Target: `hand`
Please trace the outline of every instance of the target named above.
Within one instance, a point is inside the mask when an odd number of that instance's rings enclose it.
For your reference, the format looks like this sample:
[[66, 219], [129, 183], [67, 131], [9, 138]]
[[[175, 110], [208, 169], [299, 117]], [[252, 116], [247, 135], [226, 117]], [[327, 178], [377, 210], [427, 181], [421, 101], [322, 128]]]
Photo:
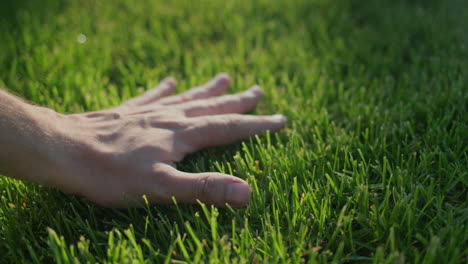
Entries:
[[274, 132], [284, 127], [287, 120], [282, 115], [266, 116], [240, 115], [252, 110], [262, 97], [262, 90], [257, 85], [239, 94], [220, 96], [230, 85], [230, 78], [225, 74], [220, 74], [208, 83], [178, 95], [168, 96], [175, 91], [176, 81], [168, 77], [155, 88], [138, 97], [131, 99], [119, 107], [103, 111], [59, 116], [54, 121], [58, 135], [54, 150], [54, 154], [50, 155], [57, 165], [55, 169], [48, 172], [46, 184], [70, 192], [80, 194], [97, 203], [109, 207], [121, 207], [138, 205], [144, 194], [150, 203], [171, 203], [174, 196], [178, 202], [194, 203], [198, 200], [208, 204], [223, 206], [227, 203], [234, 207], [245, 206], [250, 199], [251, 192], [247, 182], [233, 176], [217, 173], [201, 173], [195, 174], [178, 171], [175, 164], [188, 154], [204, 148], [232, 143], [269, 130]]

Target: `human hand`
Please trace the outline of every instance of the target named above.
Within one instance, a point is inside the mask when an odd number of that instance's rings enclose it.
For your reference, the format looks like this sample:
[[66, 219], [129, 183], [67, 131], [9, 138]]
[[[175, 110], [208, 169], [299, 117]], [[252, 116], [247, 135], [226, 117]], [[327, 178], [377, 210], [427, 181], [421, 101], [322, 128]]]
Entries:
[[245, 206], [250, 199], [251, 192], [247, 182], [233, 176], [213, 172], [203, 173], [189, 173], [178, 171], [175, 164], [187, 155], [203, 148], [227, 144], [269, 131], [274, 132], [284, 127], [287, 120], [282, 115], [264, 116], [240, 115], [253, 109], [262, 97], [262, 90], [257, 85], [239, 94], [220, 96], [228, 87], [231, 81], [228, 75], [220, 74], [203, 86], [194, 88], [178, 95], [168, 96], [175, 91], [176, 81], [168, 77], [155, 88], [113, 109], [95, 112], [59, 116], [54, 123], [58, 134], [52, 158], [57, 166], [46, 175], [45, 185], [53, 186], [65, 191], [82, 195], [99, 204], [110, 207], [138, 206], [144, 194], [150, 203], [170, 203], [174, 196], [178, 202], [193, 203], [199, 200], [205, 203], [223, 207], [227, 203], [234, 207]]

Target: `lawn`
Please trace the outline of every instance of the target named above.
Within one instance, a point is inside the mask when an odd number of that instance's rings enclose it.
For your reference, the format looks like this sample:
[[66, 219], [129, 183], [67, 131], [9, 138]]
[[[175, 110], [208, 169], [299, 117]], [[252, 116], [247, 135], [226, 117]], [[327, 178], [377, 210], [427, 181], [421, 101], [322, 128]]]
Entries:
[[267, 135], [229, 146], [204, 150], [185, 159], [178, 167], [189, 172], [220, 171], [246, 179], [252, 187], [252, 202], [243, 209], [220, 209], [203, 205], [149, 205], [143, 209], [105, 209], [79, 197], [0, 176], [0, 263], [88, 262], [111, 263], [329, 263], [466, 263], [468, 259], [468, 2], [463, 0], [361, 1], [356, 0], [162, 1], [115, 1], [2, 0], [0, 4], [0, 86], [37, 104], [50, 107], [62, 113], [72, 113], [110, 108], [150, 88], [165, 76], [174, 76], [179, 81], [178, 92], [207, 81], [218, 72], [228, 72], [233, 78], [232, 94], [257, 83], [265, 89], [265, 96], [253, 114], [285, 114], [289, 120], [287, 128], [277, 134]]

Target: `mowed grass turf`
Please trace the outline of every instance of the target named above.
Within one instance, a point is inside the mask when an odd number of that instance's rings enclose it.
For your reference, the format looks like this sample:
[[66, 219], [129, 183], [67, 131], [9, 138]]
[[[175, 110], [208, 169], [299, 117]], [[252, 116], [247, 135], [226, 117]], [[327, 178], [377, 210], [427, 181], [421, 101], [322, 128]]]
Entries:
[[102, 208], [81, 198], [0, 176], [0, 263], [82, 262], [117, 263], [183, 263], [187, 262], [226, 263], [349, 263], [466, 263], [468, 252], [467, 160], [468, 130], [468, 3], [462, 0], [366, 1], [351, 0], [257, 1], [106, 1], [2, 0], [0, 6], [0, 86], [37, 104], [50, 107], [62, 113], [72, 113], [110, 108], [150, 88], [167, 75], [179, 80], [178, 92], [207, 81], [218, 72], [227, 72], [233, 77], [232, 94], [257, 83], [263, 87], [266, 95], [253, 114], [285, 114], [289, 120], [287, 128], [278, 134], [262, 136], [234, 145], [206, 150], [189, 157], [178, 166], [191, 172], [218, 171], [232, 174], [247, 180], [253, 189], [251, 203], [244, 209], [219, 209], [201, 205], [148, 206], [143, 209], [118, 210]]

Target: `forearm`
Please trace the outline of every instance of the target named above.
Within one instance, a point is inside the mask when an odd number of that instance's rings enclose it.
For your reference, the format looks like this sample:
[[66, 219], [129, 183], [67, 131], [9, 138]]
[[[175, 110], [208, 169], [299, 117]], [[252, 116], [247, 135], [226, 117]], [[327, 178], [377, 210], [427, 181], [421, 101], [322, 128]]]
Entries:
[[0, 174], [36, 183], [43, 183], [44, 179], [39, 176], [48, 174], [44, 172], [49, 168], [50, 158], [49, 151], [53, 144], [53, 127], [51, 117], [52, 111], [29, 104], [10, 94], [3, 90], [0, 90]]

